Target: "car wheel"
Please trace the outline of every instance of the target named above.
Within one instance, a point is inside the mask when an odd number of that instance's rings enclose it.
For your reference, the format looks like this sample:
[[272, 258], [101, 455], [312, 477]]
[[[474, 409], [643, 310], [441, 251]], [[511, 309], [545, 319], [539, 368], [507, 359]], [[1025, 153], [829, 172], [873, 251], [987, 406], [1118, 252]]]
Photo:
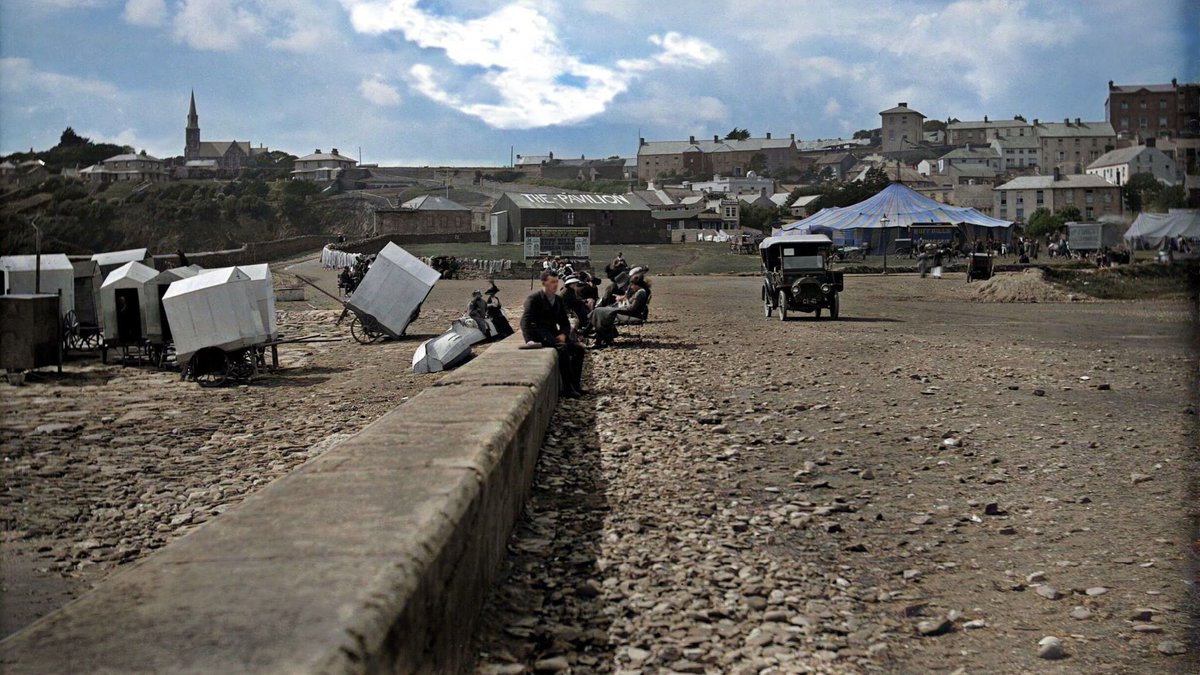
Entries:
[[822, 311], [820, 306], [817, 306], [814, 311], [814, 320], [819, 320], [821, 317], [821, 311]]
[[839, 316], [840, 310], [839, 303], [840, 305], [839, 296], [835, 294], [832, 299], [832, 303], [829, 309], [830, 318], [836, 320]]
[[765, 317], [770, 318], [772, 315], [772, 307], [768, 291], [764, 289], [762, 294], [763, 298], [764, 314]]
[[781, 290], [778, 295], [778, 313], [780, 321], [787, 321], [788, 316], [787, 303], [787, 297], [785, 292]]

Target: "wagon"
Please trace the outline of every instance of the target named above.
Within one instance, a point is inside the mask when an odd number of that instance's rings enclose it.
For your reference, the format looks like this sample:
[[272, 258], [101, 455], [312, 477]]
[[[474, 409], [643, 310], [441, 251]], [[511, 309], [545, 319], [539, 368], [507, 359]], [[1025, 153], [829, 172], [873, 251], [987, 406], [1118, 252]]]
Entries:
[[967, 273], [967, 282], [974, 280], [987, 280], [991, 278], [993, 274], [994, 264], [994, 257], [989, 253], [974, 253], [970, 255]]
[[75, 268], [65, 254], [53, 254], [0, 256], [0, 267], [4, 272], [4, 294], [32, 295], [37, 294], [57, 295], [59, 299], [59, 338], [65, 348], [69, 345], [71, 331], [69, 327], [74, 316], [75, 304]]
[[177, 358], [183, 377], [195, 380], [202, 386], [218, 386], [230, 379], [246, 382], [265, 364], [265, 350], [273, 338], [260, 313], [256, 283], [247, 273], [237, 267], [206, 272], [173, 282], [161, 299], [174, 341]]
[[354, 313], [351, 329], [352, 336], [360, 343], [367, 344], [387, 338], [398, 339], [416, 318], [420, 308], [440, 276], [439, 272], [390, 241], [376, 258], [351, 297], [343, 303], [347, 311]]
[[114, 269], [106, 277], [101, 287], [101, 304], [103, 332], [102, 361], [107, 362], [109, 349], [121, 349], [123, 359], [127, 359], [133, 354], [139, 361], [149, 354], [148, 330], [152, 323], [157, 324], [159, 308], [148, 283], [158, 275], [158, 271], [134, 260]]
[[763, 270], [762, 298], [765, 316], [769, 317], [776, 313], [781, 321], [787, 321], [790, 312], [809, 312], [819, 319], [823, 310], [828, 310], [830, 318], [837, 319], [840, 312], [839, 294], [843, 289], [843, 272], [830, 269], [833, 243], [826, 235], [808, 235], [769, 236], [759, 244]]

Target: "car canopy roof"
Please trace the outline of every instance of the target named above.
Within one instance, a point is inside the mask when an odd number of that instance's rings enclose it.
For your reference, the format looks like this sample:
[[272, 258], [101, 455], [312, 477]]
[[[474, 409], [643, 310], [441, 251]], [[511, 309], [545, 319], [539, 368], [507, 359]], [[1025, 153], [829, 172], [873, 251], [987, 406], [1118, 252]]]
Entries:
[[759, 248], [763, 250], [767, 249], [776, 244], [786, 244], [833, 245], [832, 241], [828, 236], [819, 234], [807, 234], [805, 235], [783, 235], [767, 237], [760, 242]]

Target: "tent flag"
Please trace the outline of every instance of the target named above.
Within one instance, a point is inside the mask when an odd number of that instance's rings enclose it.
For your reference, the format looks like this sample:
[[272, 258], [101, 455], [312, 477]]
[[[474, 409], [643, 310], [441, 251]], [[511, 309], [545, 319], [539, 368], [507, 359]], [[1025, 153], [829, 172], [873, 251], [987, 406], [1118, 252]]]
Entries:
[[906, 228], [912, 225], [934, 224], [967, 225], [988, 228], [1010, 228], [1013, 223], [1009, 221], [993, 218], [971, 208], [953, 206], [941, 203], [924, 196], [901, 183], [893, 183], [873, 197], [851, 206], [827, 208], [807, 218], [782, 226], [784, 232], [806, 229], [811, 232], [816, 232], [818, 227], [834, 230]]

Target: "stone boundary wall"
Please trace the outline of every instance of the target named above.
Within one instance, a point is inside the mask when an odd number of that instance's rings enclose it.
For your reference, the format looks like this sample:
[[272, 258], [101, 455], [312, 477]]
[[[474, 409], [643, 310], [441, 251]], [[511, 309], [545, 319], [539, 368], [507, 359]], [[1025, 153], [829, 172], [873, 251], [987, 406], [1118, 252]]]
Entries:
[[[277, 240], [247, 243], [240, 248], [205, 252], [184, 252], [190, 264], [195, 264], [210, 268], [267, 263], [306, 252], [320, 249], [331, 241], [331, 235], [303, 235]], [[178, 265], [178, 257], [175, 253], [153, 255], [155, 266], [161, 271]]]
[[0, 643], [0, 671], [7, 673], [189, 672], [352, 673], [452, 673], [472, 667], [471, 640], [483, 602], [505, 556], [506, 543], [532, 483], [538, 453], [558, 397], [558, 378], [554, 350], [518, 350], [518, 336], [498, 343], [346, 441], [250, 496], [242, 503], [135, 565], [104, 580], [97, 588]]
[[490, 233], [485, 231], [445, 233], [437, 234], [386, 234], [332, 245], [330, 247], [352, 253], [365, 253], [374, 254], [380, 252], [388, 242], [393, 242], [402, 247], [406, 245], [421, 244], [452, 243], [477, 243], [490, 241]]

